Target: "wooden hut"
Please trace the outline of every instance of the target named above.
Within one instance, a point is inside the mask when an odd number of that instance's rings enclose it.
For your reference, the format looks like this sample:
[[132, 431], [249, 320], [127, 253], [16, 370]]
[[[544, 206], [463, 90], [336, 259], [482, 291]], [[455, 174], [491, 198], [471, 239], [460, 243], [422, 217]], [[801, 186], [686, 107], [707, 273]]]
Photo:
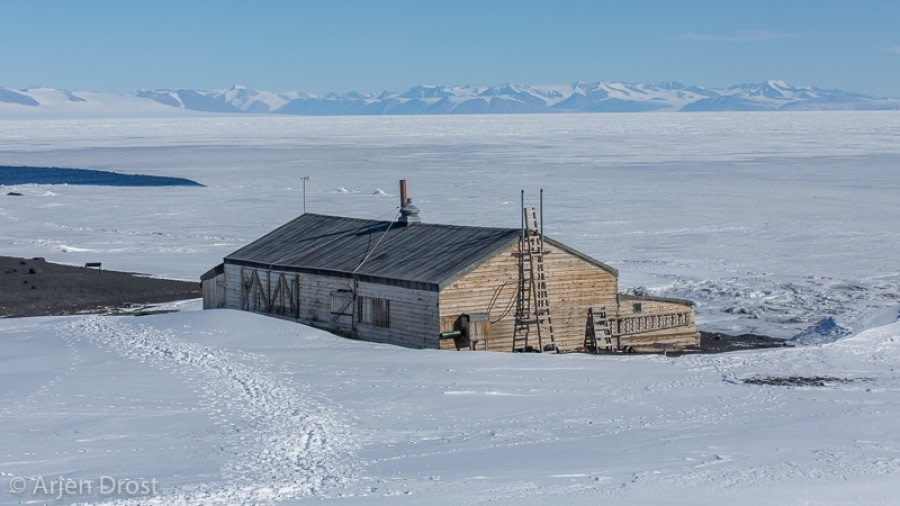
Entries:
[[540, 236], [512, 228], [490, 228], [420, 223], [414, 214], [393, 222], [311, 214], [304, 214], [231, 254], [202, 277], [204, 308], [234, 308], [281, 317], [354, 338], [418, 348], [503, 351], [530, 350], [612, 350], [657, 351], [700, 346], [691, 302], [677, 299], [626, 296], [618, 293], [618, 270], [548, 237]]

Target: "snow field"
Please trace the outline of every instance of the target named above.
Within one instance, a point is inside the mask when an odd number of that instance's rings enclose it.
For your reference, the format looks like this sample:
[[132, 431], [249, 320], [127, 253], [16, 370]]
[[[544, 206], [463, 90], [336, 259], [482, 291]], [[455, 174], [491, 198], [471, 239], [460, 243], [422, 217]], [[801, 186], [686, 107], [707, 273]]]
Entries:
[[231, 412], [243, 419], [244, 431], [234, 424], [237, 440], [246, 449], [225, 465], [223, 476], [231, 486], [225, 488], [200, 486], [195, 490], [177, 490], [172, 494], [156, 498], [157, 504], [169, 504], [173, 502], [219, 504], [254, 503], [314, 494], [321, 489], [341, 484], [351, 474], [352, 460], [346, 455], [353, 447], [353, 441], [328, 411], [258, 367], [241, 362], [258, 362], [259, 358], [244, 354], [233, 359], [221, 350], [179, 340], [171, 333], [143, 325], [132, 325], [124, 321], [101, 317], [88, 317], [76, 321], [63, 330], [65, 334], [87, 339], [128, 359], [146, 362], [167, 372], [189, 376], [191, 383], [201, 385], [203, 402], [213, 413]]
[[[876, 328], [832, 344], [766, 351], [684, 357], [478, 354], [419, 351], [348, 340], [285, 321], [231, 310], [199, 311], [195, 301], [182, 312], [137, 318], [111, 317], [35, 318], [0, 321], [0, 332], [15, 345], [2, 347], [0, 362], [29, 373], [7, 375], [2, 425], [16, 435], [0, 453], [0, 470], [4, 477], [64, 474], [89, 477], [112, 470], [130, 477], [160, 480], [160, 496], [130, 499], [139, 504], [256, 504], [320, 502], [439, 504], [591, 504], [612, 500], [622, 504], [759, 504], [759, 500], [783, 504], [893, 504], [900, 471], [900, 440], [889, 422], [900, 414], [900, 323]], [[768, 386], [743, 382], [755, 378], [786, 378], [794, 376], [840, 378], [815, 387]], [[111, 409], [81, 408], [74, 394], [104, 397]], [[3, 504], [27, 498], [0, 495]], [[137, 390], [129, 397], [118, 393], [124, 387]], [[47, 341], [61, 343], [46, 353]], [[140, 441], [142, 452], [127, 451]], [[151, 395], [157, 385], [167, 391]]]

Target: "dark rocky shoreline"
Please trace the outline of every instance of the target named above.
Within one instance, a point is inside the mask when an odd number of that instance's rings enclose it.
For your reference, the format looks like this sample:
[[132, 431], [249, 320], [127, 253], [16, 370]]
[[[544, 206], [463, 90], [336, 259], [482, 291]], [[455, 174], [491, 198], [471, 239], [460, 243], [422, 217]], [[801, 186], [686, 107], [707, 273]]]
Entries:
[[48, 316], [98, 312], [105, 312], [112, 308], [132, 307], [171, 301], [197, 298], [201, 296], [199, 282], [193, 282], [153, 278], [131, 273], [104, 270], [96, 268], [79, 267], [47, 262], [42, 258], [29, 259], [0, 256], [0, 317]]

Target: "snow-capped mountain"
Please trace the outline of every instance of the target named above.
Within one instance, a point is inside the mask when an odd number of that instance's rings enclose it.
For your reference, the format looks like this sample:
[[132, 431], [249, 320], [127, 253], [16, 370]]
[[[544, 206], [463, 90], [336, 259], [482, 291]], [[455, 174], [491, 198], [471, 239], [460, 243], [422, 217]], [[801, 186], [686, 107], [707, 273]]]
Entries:
[[591, 112], [635, 112], [655, 110], [678, 110], [688, 103], [705, 98], [712, 93], [698, 92], [699, 88], [688, 88], [675, 84], [634, 84], [601, 82], [592, 84], [578, 83], [567, 85], [541, 85], [535, 86], [508, 84], [490, 87], [462, 86], [417, 86], [401, 92], [383, 92], [377, 95], [353, 94], [330, 94], [323, 97], [306, 97], [295, 99], [275, 112], [284, 114], [325, 115], [330, 114], [471, 114], [516, 113]]
[[235, 85], [226, 90], [202, 91], [186, 89], [170, 90], [142, 90], [135, 92], [135, 96], [141, 98], [148, 98], [163, 104], [184, 109], [212, 112], [233, 112], [266, 113], [274, 112], [292, 100], [312, 98], [312, 95], [300, 91], [279, 93], [254, 90], [239, 85]]
[[0, 87], [0, 118], [38, 118], [137, 117], [152, 117], [178, 115], [183, 115], [189, 112], [169, 107], [161, 103], [130, 95], [89, 92], [75, 92], [46, 87], [37, 87], [19, 90], [12, 90]]
[[737, 111], [776, 110], [884, 109], [898, 109], [898, 101], [880, 98], [837, 90], [829, 90], [813, 87], [796, 87], [779, 80], [771, 80], [761, 83], [736, 85], [720, 90], [707, 98], [688, 104], [681, 109], [687, 111], [714, 111], [733, 110]]
[[39, 104], [35, 99], [24, 93], [4, 88], [0, 88], [0, 103], [6, 103], [30, 106], [38, 106]]
[[[900, 109], [900, 99], [883, 98], [836, 90], [792, 86], [777, 79], [760, 83], [742, 84], [724, 88], [709, 88], [685, 85], [677, 82], [645, 83], [603, 82], [554, 85], [533, 85], [505, 84], [491, 87], [420, 85], [399, 92], [363, 93], [355, 91], [317, 96], [299, 91], [279, 93], [252, 89], [236, 85], [227, 89], [210, 91], [186, 89], [142, 90], [128, 96], [37, 88], [21, 90], [0, 89], [0, 114], [10, 110], [39, 109], [91, 110], [98, 107], [102, 110], [133, 107], [139, 103], [183, 110], [216, 113], [238, 113], [306, 115], [378, 115], [618, 112], [673, 111], [738, 111]], [[80, 107], [71, 104], [85, 102]]]

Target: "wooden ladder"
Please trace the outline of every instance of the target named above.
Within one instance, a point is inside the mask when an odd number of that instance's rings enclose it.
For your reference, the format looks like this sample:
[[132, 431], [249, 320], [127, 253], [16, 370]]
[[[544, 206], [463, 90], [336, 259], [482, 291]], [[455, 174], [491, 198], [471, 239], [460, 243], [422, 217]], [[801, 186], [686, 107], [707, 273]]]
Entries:
[[[519, 283], [517, 297], [517, 308], [515, 318], [512, 348], [513, 352], [532, 351], [555, 351], [555, 342], [544, 262], [543, 239], [539, 229], [535, 208], [527, 208], [523, 210], [526, 225], [524, 238], [519, 241]], [[537, 350], [528, 342], [533, 332], [537, 338]]]
[[588, 308], [585, 331], [584, 346], [586, 352], [598, 353], [602, 347], [609, 351], [613, 351], [612, 337], [612, 333], [609, 326], [608, 318], [605, 306], [600, 306], [595, 314], [592, 307]]

